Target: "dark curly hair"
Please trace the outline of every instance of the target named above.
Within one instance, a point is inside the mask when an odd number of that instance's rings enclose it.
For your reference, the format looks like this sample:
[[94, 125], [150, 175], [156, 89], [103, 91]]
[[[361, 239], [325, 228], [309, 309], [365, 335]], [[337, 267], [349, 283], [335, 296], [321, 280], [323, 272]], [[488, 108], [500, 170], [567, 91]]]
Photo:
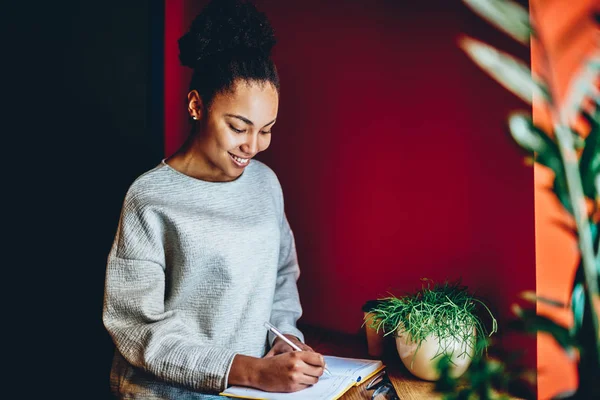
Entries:
[[234, 82], [238, 79], [262, 83], [271, 82], [279, 94], [280, 88], [279, 79], [276, 68], [270, 56], [272, 49], [276, 42], [274, 31], [264, 13], [259, 12], [252, 3], [241, 0], [211, 0], [195, 18], [188, 32], [178, 40], [180, 53], [179, 58], [182, 65], [195, 69], [190, 84], [190, 90], [197, 90], [208, 110], [216, 93], [232, 92]]

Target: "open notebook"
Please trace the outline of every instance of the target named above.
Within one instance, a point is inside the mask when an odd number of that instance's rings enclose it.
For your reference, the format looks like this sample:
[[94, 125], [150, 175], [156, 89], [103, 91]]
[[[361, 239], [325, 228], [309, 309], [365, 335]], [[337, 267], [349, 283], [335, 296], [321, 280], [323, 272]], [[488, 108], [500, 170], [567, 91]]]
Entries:
[[376, 360], [358, 359], [329, 356], [324, 356], [328, 368], [332, 376], [323, 375], [315, 385], [299, 391], [291, 393], [285, 393], [265, 392], [257, 389], [235, 386], [230, 387], [220, 394], [224, 396], [251, 399], [280, 400], [332, 400], [337, 399], [349, 389], [364, 382], [384, 368], [382, 361]]

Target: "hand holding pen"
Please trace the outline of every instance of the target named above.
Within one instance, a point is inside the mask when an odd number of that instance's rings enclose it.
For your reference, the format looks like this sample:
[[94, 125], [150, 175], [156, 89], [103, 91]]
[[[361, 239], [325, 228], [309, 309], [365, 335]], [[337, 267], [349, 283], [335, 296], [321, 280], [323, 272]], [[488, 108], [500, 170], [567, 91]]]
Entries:
[[[282, 334], [277, 328], [268, 322], [265, 322], [265, 327], [293, 349], [296, 351], [302, 351], [302, 349], [296, 344]], [[327, 375], [331, 376], [331, 372], [328, 370], [326, 366], [325, 365], [324, 370], [324, 371]], [[310, 346], [305, 346], [309, 347], [310, 350]]]

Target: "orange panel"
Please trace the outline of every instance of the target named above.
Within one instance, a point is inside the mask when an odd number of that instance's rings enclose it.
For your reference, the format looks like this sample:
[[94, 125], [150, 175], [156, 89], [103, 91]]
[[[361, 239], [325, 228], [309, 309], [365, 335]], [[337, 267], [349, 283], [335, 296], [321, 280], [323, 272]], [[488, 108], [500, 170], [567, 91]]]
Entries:
[[[591, 17], [593, 8], [598, 6], [594, 0], [531, 0], [531, 7], [533, 20], [541, 42], [532, 40], [532, 67], [534, 74], [543, 76], [554, 84], [554, 96], [559, 102], [563, 101], [570, 81], [586, 57], [594, 49], [596, 32]], [[578, 254], [575, 237], [565, 227], [574, 228], [574, 222], [564, 210], [550, 190], [554, 174], [545, 167], [536, 165], [534, 172], [535, 185], [536, 267], [536, 284], [538, 294], [568, 303], [573, 278], [578, 262]], [[560, 392], [576, 389], [577, 384], [577, 375], [575, 363], [568, 359], [562, 349], [548, 335], [538, 335], [538, 398], [548, 399]], [[572, 323], [572, 317], [569, 309], [559, 310], [540, 305], [537, 310], [541, 314], [553, 316], [556, 320], [568, 325]], [[545, 127], [549, 127], [549, 115], [542, 105], [534, 103], [534, 120]]]

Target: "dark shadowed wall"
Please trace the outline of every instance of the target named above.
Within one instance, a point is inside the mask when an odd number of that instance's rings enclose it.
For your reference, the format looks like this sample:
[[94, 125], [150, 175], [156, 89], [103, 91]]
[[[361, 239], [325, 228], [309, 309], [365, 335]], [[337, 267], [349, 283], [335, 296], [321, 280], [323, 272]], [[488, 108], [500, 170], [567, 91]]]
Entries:
[[43, 360], [41, 371], [35, 370], [34, 375], [60, 372], [60, 377], [45, 389], [48, 396], [66, 394], [66, 398], [109, 398], [109, 375], [113, 346], [101, 320], [106, 262], [117, 228], [121, 208], [126, 191], [135, 178], [155, 165], [164, 152], [162, 123], [163, 41], [164, 3], [160, 1], [140, 2], [73, 2], [70, 9], [46, 17], [65, 34], [51, 43], [63, 54], [62, 60], [53, 56], [52, 63], [60, 63], [64, 82], [45, 99], [61, 110], [49, 122], [57, 127], [53, 137], [58, 140], [69, 134], [68, 150], [52, 153], [54, 159], [64, 161], [64, 168], [52, 162], [41, 173], [51, 172], [45, 180], [58, 178], [68, 184], [68, 192], [62, 192], [57, 186], [47, 197], [65, 195], [60, 208], [48, 210], [58, 220], [52, 226], [57, 256], [46, 260], [45, 269], [52, 268], [55, 272], [53, 291], [63, 300], [52, 303], [54, 315], [60, 319], [43, 328], [61, 339], [43, 345], [60, 353], [56, 358]]

